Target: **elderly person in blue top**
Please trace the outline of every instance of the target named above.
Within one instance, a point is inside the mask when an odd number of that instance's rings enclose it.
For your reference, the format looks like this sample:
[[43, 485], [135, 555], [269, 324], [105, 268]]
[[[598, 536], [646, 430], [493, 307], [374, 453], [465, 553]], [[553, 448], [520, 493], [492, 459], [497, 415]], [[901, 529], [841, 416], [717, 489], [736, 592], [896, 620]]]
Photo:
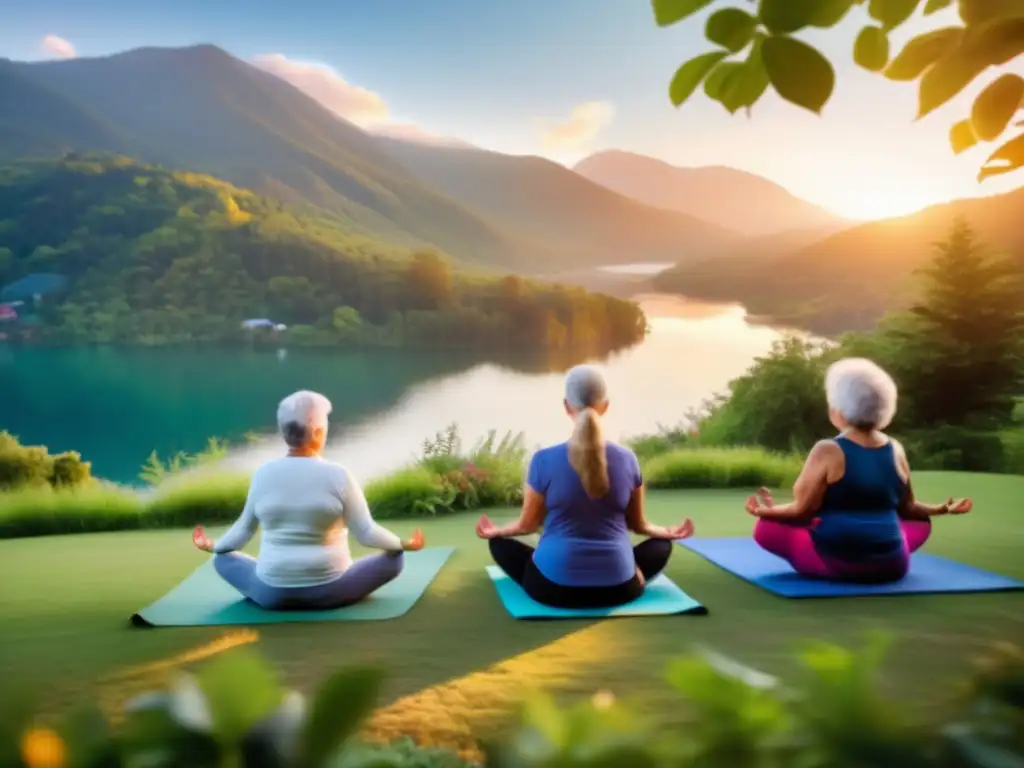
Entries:
[[851, 581], [887, 582], [901, 579], [909, 571], [911, 554], [924, 545], [932, 531], [932, 518], [939, 515], [968, 513], [972, 507], [970, 499], [948, 499], [944, 504], [928, 504], [917, 500], [912, 487], [910, 466], [903, 447], [884, 432], [896, 414], [897, 388], [890, 376], [876, 364], [863, 358], [847, 358], [832, 365], [826, 374], [826, 391], [830, 420], [839, 433], [835, 438], [819, 441], [810, 452], [794, 487], [792, 503], [777, 505], [766, 488], [748, 499], [746, 510], [758, 519], [754, 531], [755, 541], [766, 550], [786, 560], [797, 572], [810, 577]]
[[[195, 546], [213, 554], [217, 573], [249, 600], [268, 610], [301, 609], [331, 609], [357, 602], [397, 577], [403, 568], [403, 552], [423, 549], [425, 539], [418, 529], [406, 543], [373, 520], [358, 481], [345, 467], [320, 457], [326, 442], [330, 402], [320, 394], [302, 390], [284, 399], [278, 407], [277, 422], [287, 448], [287, 455], [263, 464], [254, 473], [242, 515], [226, 534], [214, 543], [199, 526], [192, 534]], [[353, 562], [348, 543], [349, 530], [362, 545], [384, 551]], [[240, 552], [262, 524], [263, 532], [257, 559]]]
[[[583, 365], [570, 370], [565, 381], [564, 409], [575, 425], [570, 440], [539, 451], [531, 458], [520, 519], [508, 526], [497, 527], [484, 515], [477, 525], [477, 536], [489, 540], [490, 552], [496, 564], [534, 600], [553, 607], [570, 608], [610, 607], [630, 602], [641, 596], [647, 583], [664, 569], [672, 552], [672, 541], [693, 535], [693, 523], [688, 519], [669, 529], [649, 523], [644, 514], [644, 486], [638, 461], [631, 449], [603, 440], [601, 421], [609, 406], [607, 387], [599, 370]], [[534, 533], [543, 526], [537, 549], [513, 538]], [[648, 538], [634, 547], [629, 532]]]

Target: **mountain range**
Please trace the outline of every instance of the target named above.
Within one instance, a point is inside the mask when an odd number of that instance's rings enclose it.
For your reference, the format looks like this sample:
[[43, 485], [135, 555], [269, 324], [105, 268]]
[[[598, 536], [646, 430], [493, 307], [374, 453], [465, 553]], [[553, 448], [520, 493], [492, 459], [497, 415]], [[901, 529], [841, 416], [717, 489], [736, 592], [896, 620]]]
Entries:
[[753, 247], [728, 259], [711, 258], [673, 268], [655, 277], [654, 288], [707, 299], [741, 302], [751, 313], [825, 333], [870, 329], [884, 313], [905, 308], [913, 301], [916, 273], [935, 252], [936, 244], [946, 240], [956, 219], [963, 218], [973, 228], [981, 247], [1015, 254], [1024, 272], [1024, 187], [1012, 192], [936, 205], [909, 216], [860, 224], [796, 249], [760, 251]]
[[[714, 222], [687, 210], [648, 205], [543, 158], [510, 156], [455, 143], [425, 144], [370, 134], [344, 120], [298, 88], [210, 44], [183, 48], [144, 48], [100, 58], [24, 63], [0, 60], [0, 160], [101, 149], [176, 168], [210, 174], [292, 204], [315, 206], [347, 221], [357, 231], [400, 244], [430, 244], [466, 262], [530, 272], [545, 272], [632, 261], [684, 261], [729, 249], [740, 237], [725, 211]], [[759, 194], [791, 196], [763, 179], [713, 168], [751, 190], [740, 195], [746, 201]], [[817, 223], [815, 215], [802, 224]]]
[[850, 224], [833, 213], [798, 198], [780, 186], [762, 177], [729, 167], [715, 166], [681, 168], [651, 157], [616, 150], [597, 153], [582, 160], [574, 168], [576, 173], [600, 185], [653, 207], [688, 213], [708, 222], [730, 228], [748, 236], [770, 235], [798, 230], [836, 231]]
[[679, 168], [655, 159], [620, 151], [595, 153], [571, 169], [539, 157], [501, 154], [454, 141], [419, 143], [397, 135], [370, 134], [336, 115], [299, 88], [210, 44], [183, 48], [141, 48], [101, 58], [25, 63], [0, 59], [0, 162], [98, 149], [175, 169], [213, 175], [271, 198], [330, 217], [353, 233], [401, 248], [431, 246], [466, 264], [529, 275], [574, 275], [600, 266], [645, 262], [678, 263], [654, 282], [654, 287], [699, 297], [743, 302], [754, 312], [822, 326], [862, 325], [899, 301], [912, 269], [922, 261], [955, 214], [963, 213], [993, 245], [1018, 248], [1024, 238], [1019, 222], [1024, 205], [1021, 193], [939, 206], [903, 219], [858, 225], [848, 222], [759, 176], [726, 167]]

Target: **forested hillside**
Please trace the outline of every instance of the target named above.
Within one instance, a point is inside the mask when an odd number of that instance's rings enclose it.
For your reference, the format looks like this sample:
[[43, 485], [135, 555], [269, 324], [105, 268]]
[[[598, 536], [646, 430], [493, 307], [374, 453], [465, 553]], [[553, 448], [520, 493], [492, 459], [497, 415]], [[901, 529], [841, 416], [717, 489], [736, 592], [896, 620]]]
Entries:
[[[557, 350], [580, 345], [609, 350], [634, 343], [643, 336], [646, 321], [636, 304], [577, 290], [460, 270], [436, 253], [386, 246], [354, 233], [337, 218], [311, 216], [209, 176], [170, 172], [126, 158], [71, 156], [58, 161], [24, 162], [0, 169], [0, 287], [30, 275], [55, 274], [69, 279], [67, 289], [44, 297], [34, 314], [31, 300], [19, 309], [19, 325], [31, 320], [34, 337], [55, 342], [147, 344], [240, 341], [268, 333], [278, 341], [322, 345], [443, 345], [497, 349]], [[242, 321], [261, 317], [288, 326], [284, 331], [242, 329]]]
[[740, 251], [728, 257], [681, 265], [654, 278], [654, 288], [704, 299], [742, 302], [751, 313], [825, 333], [872, 329], [884, 313], [906, 309], [917, 292], [917, 271], [930, 260], [934, 243], [944, 237], [953, 221], [963, 216], [989, 248], [1015, 254], [1024, 271], [1024, 188], [1010, 193], [935, 206], [910, 216], [858, 225], [794, 251], [779, 254], [770, 244], [766, 249], [753, 240], [749, 252]]

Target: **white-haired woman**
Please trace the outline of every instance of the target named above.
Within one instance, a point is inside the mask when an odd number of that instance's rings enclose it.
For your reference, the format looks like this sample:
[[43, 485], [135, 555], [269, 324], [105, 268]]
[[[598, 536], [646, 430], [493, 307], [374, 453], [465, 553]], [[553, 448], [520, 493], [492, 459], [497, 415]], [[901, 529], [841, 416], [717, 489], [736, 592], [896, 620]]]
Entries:
[[[694, 532], [690, 519], [668, 529], [648, 522], [644, 513], [644, 487], [637, 459], [631, 449], [603, 440], [600, 419], [609, 406], [606, 384], [599, 370], [586, 365], [571, 369], [565, 381], [564, 410], [576, 423], [570, 441], [538, 451], [532, 458], [524, 491], [524, 503], [519, 521], [499, 528], [483, 515], [477, 525], [477, 536], [489, 540], [490, 552], [496, 564], [537, 602], [561, 608], [608, 607], [632, 602], [642, 594], [646, 583], [661, 572], [670, 558], [673, 540], [686, 538]], [[544, 526], [536, 549], [513, 538], [535, 532]], [[631, 545], [630, 530], [648, 538], [635, 547]]]
[[[359, 483], [345, 467], [322, 459], [331, 404], [323, 395], [301, 390], [284, 399], [278, 407], [277, 423], [288, 449], [287, 456], [264, 463], [254, 473], [242, 515], [226, 534], [214, 543], [199, 526], [192, 535], [197, 548], [215, 554], [214, 564], [218, 574], [251, 601], [268, 610], [305, 609], [331, 609], [357, 602], [397, 577], [403, 568], [403, 552], [423, 549], [424, 537], [418, 530], [407, 543], [373, 521]], [[361, 545], [385, 551], [353, 562], [347, 540], [350, 529]], [[260, 525], [264, 527], [259, 554], [255, 559], [239, 551], [251, 540]]]
[[753, 535], [760, 546], [788, 561], [796, 571], [807, 576], [845, 580], [885, 582], [901, 579], [908, 572], [911, 553], [920, 548], [931, 534], [931, 519], [938, 515], [967, 513], [973, 505], [969, 498], [933, 505], [920, 502], [913, 496], [908, 459], [901, 445], [883, 432], [896, 413], [897, 387], [889, 375], [873, 362], [860, 358], [848, 358], [832, 364], [825, 379], [830, 421], [841, 432], [836, 438], [819, 442], [812, 448], [794, 488], [794, 501], [776, 506], [766, 488], [748, 499], [746, 511], [759, 518]]

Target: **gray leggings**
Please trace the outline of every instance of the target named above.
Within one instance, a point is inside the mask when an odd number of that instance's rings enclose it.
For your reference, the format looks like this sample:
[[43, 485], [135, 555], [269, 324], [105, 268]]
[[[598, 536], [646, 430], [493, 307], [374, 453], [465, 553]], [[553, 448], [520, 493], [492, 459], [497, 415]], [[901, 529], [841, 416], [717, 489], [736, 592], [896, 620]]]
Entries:
[[324, 610], [337, 608], [357, 602], [396, 578], [402, 570], [404, 563], [403, 555], [378, 554], [360, 559], [341, 575], [330, 582], [318, 585], [301, 587], [278, 587], [267, 584], [256, 576], [256, 559], [239, 551], [214, 555], [214, 565], [218, 574], [245, 597], [266, 610]]

